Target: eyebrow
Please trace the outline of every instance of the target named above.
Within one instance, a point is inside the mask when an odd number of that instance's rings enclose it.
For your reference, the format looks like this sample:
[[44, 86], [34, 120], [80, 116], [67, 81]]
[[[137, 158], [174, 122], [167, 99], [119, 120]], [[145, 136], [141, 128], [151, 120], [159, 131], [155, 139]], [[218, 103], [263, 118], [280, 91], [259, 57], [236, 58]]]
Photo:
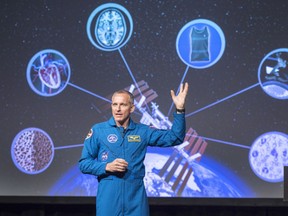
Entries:
[[122, 102], [120, 103], [114, 102], [113, 101], [112, 105], [120, 104], [121, 105], [129, 105], [130, 103], [129, 101], [128, 103]]

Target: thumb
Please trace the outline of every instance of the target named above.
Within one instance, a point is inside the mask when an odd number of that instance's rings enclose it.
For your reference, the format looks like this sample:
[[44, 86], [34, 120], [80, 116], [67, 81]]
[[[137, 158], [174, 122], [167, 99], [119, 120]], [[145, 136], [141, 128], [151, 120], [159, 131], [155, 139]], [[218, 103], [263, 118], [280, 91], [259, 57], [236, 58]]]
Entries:
[[174, 90], [170, 90], [170, 92], [172, 99], [175, 97], [175, 93]]

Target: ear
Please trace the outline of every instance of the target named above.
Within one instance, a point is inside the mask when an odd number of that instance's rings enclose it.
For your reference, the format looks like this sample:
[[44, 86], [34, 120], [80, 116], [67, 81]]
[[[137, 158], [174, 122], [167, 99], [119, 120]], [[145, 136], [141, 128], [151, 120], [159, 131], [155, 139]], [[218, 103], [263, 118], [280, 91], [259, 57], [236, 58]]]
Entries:
[[133, 113], [135, 109], [135, 105], [133, 104], [130, 109], [130, 113]]

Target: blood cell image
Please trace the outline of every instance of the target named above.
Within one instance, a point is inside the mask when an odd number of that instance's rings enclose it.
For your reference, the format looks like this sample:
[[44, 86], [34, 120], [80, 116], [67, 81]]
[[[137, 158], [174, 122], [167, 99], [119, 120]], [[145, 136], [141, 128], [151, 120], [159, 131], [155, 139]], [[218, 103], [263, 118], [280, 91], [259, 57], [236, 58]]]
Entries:
[[37, 174], [47, 169], [53, 159], [54, 155], [54, 146], [51, 139], [46, 132], [40, 129], [36, 128], [27, 128], [18, 133], [14, 139], [11, 148], [11, 155], [14, 163], [19, 170], [25, 173], [30, 174]]
[[288, 165], [288, 138], [285, 134], [278, 132], [270, 132], [259, 136], [253, 144], [250, 150], [249, 157], [250, 164], [252, 169], [257, 176], [263, 180], [269, 182], [279, 182], [283, 181], [284, 171], [283, 167]]

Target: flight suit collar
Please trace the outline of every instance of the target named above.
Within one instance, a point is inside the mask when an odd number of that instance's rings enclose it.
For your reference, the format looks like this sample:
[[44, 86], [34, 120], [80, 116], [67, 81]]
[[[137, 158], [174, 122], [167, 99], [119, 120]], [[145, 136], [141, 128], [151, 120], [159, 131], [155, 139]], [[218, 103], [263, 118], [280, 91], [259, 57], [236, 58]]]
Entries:
[[[129, 124], [127, 128], [128, 129], [134, 129], [136, 126], [135, 122], [132, 120], [132, 118], [129, 119]], [[117, 127], [116, 123], [114, 119], [114, 117], [111, 117], [108, 122], [110, 126], [115, 127]]]

